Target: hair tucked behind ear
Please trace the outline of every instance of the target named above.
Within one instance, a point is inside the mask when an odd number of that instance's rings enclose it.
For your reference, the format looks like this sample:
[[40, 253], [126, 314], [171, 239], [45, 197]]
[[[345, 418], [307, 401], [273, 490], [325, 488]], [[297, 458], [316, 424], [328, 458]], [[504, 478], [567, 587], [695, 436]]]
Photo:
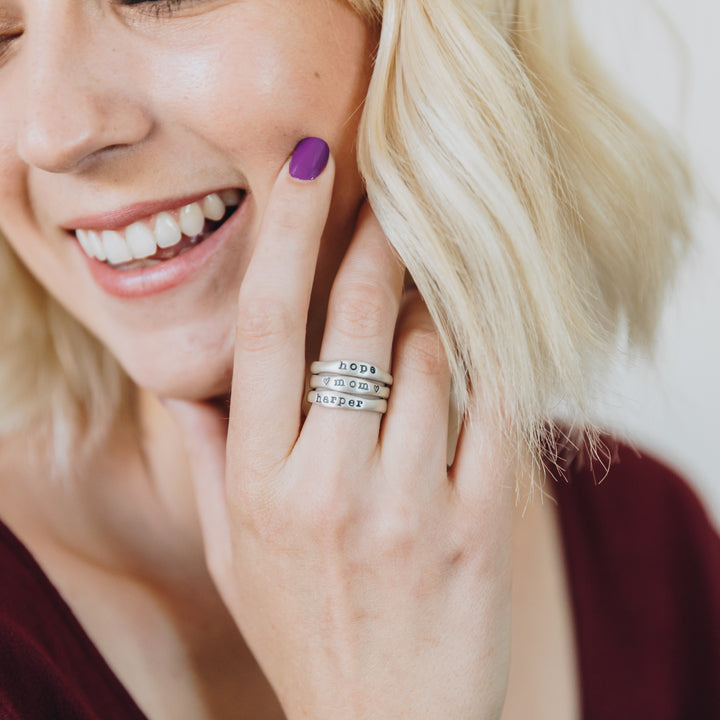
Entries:
[[685, 211], [690, 182], [684, 165], [664, 134], [611, 88], [576, 33], [566, 0], [384, 0], [356, 0], [353, 4], [368, 16], [383, 19], [377, 57], [359, 134], [358, 156], [369, 199], [388, 237], [409, 270], [438, 327], [449, 355], [460, 412], [467, 407], [469, 388], [478, 389], [484, 409], [501, 419], [520, 449], [539, 459], [561, 407], [586, 432], [592, 384], [617, 345], [620, 332], [626, 328], [631, 344], [645, 349], [651, 344], [662, 301], [688, 236]]

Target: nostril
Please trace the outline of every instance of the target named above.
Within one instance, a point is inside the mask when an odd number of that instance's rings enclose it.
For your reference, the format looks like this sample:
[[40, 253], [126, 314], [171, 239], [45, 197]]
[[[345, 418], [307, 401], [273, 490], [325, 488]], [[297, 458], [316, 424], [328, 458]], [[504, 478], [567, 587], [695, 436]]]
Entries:
[[34, 119], [26, 123], [24, 134], [19, 143], [18, 150], [21, 157], [30, 165], [50, 173], [65, 173], [74, 171], [89, 157], [102, 148], [85, 128], [73, 126], [74, 122], [61, 117], [53, 125], [41, 119]]
[[73, 173], [105, 158], [119, 156], [145, 140], [152, 131], [155, 122], [144, 106], [128, 101], [121, 103], [121, 99], [110, 91], [83, 88], [70, 88], [53, 96], [46, 87], [32, 93], [17, 140], [18, 153], [27, 164], [52, 173]]

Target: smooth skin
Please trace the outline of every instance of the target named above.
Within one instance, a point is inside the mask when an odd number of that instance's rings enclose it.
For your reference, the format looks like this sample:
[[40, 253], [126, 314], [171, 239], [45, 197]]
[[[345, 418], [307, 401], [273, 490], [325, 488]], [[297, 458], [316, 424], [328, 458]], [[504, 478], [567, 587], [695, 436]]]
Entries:
[[[363, 203], [353, 152], [359, 108], [367, 86], [375, 32], [341, 2], [199, 0], [180, 7], [168, 18], [100, 0], [0, 0], [7, 45], [0, 64], [0, 226], [19, 256], [50, 292], [119, 357], [140, 389], [140, 440], [122, 426], [81, 466], [69, 486], [48, 483], [46, 470], [28, 463], [22, 437], [0, 445], [0, 515], [34, 553], [116, 673], [150, 718], [277, 718], [283, 712], [289, 718], [572, 718], [577, 704], [571, 626], [554, 515], [546, 508], [532, 508], [520, 523], [499, 429], [482, 424], [482, 401], [474, 399], [478, 422], [462, 431], [454, 465], [445, 467], [449, 372], [435, 329], [419, 297], [402, 291], [403, 273], [370, 210]], [[63, 227], [68, 218], [155, 198], [232, 186], [249, 188], [248, 225], [205, 272], [170, 292], [131, 303], [103, 296]], [[313, 408], [302, 418], [306, 364], [316, 359], [359, 358], [392, 370], [395, 379], [386, 416]], [[286, 162], [298, 141], [309, 134], [326, 138], [333, 153], [326, 171], [310, 183], [289, 178]], [[206, 400], [232, 390], [229, 411]]]

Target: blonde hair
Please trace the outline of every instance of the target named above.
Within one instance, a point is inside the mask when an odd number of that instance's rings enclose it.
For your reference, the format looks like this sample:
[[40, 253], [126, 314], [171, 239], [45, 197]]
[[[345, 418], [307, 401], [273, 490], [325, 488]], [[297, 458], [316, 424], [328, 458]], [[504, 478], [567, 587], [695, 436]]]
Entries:
[[0, 337], [0, 436], [29, 436], [31, 452], [49, 453], [53, 468], [60, 479], [67, 478], [80, 454], [88, 452], [105, 437], [115, 421], [132, 416], [134, 396], [133, 385], [110, 352], [49, 295], [20, 262], [5, 240], [0, 237], [0, 301], [6, 309]]
[[[588, 400], [597, 374], [615, 349], [622, 330], [636, 347], [649, 347], [666, 290], [688, 237], [685, 208], [690, 183], [685, 167], [664, 133], [612, 88], [577, 34], [567, 0], [347, 0], [360, 14], [383, 25], [358, 136], [358, 161], [372, 205], [390, 241], [409, 270], [438, 327], [451, 364], [458, 410], [465, 411], [471, 386], [481, 392], [485, 409], [503, 418], [518, 446], [537, 459], [560, 406], [582, 427], [588, 426]], [[32, 280], [1, 242], [3, 306], [15, 308], [0, 337], [0, 433], [15, 432], [44, 417], [53, 429], [56, 457], [61, 458], [81, 428], [107, 429], [128, 396], [129, 384], [115, 360]]]
[[686, 210], [691, 185], [686, 167], [664, 132], [615, 89], [597, 66], [576, 30], [568, 0], [351, 0], [360, 12], [382, 19], [381, 38], [359, 133], [358, 157], [369, 199], [386, 233], [414, 279], [439, 330], [451, 364], [459, 411], [466, 409], [470, 386], [479, 389], [485, 409], [509, 422], [510, 436], [536, 460], [557, 446], [547, 436], [560, 412], [573, 419], [576, 431], [591, 431], [589, 407], [594, 384], [625, 332], [631, 347], [649, 350], [667, 289], [689, 237]]

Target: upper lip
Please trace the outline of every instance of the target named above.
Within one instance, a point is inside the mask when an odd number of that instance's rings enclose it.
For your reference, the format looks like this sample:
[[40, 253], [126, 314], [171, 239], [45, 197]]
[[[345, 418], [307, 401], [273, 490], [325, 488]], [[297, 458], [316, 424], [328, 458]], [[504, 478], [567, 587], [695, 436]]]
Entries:
[[137, 221], [147, 218], [163, 211], [175, 210], [202, 199], [213, 192], [219, 194], [228, 189], [239, 189], [232, 186], [227, 186], [219, 189], [212, 189], [186, 196], [158, 200], [144, 201], [103, 212], [90, 215], [84, 215], [71, 218], [61, 223], [61, 227], [68, 231], [74, 231], [78, 229], [99, 230], [118, 230], [126, 227]]

